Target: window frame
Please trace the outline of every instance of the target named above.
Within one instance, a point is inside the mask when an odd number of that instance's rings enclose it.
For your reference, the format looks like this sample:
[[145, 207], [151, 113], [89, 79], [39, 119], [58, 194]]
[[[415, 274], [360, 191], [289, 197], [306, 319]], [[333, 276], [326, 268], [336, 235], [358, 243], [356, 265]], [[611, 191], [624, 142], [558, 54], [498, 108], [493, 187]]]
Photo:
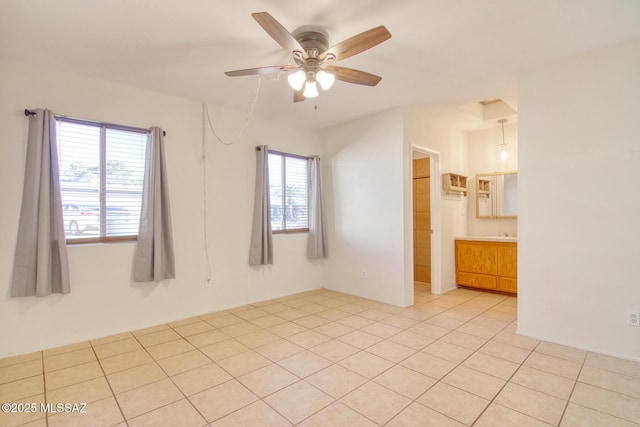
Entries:
[[[307, 165], [306, 175], [307, 193], [307, 202], [306, 206], [307, 216], [307, 227], [303, 228], [286, 229], [286, 214], [283, 216], [285, 228], [278, 230], [272, 230], [272, 234], [291, 234], [308, 233], [309, 231], [309, 188], [309, 173], [308, 162]], [[308, 161], [311, 157], [269, 149], [266, 155], [272, 154], [280, 156], [284, 159], [287, 157]], [[282, 162], [282, 169], [281, 173], [283, 178], [282, 205], [283, 207], [285, 205], [286, 193], [286, 175], [285, 171], [286, 167], [286, 160]], [[269, 201], [271, 207], [271, 182], [269, 182]]]
[[[107, 206], [106, 200], [107, 186], [106, 172], [107, 129], [149, 135], [151, 134], [150, 129], [147, 129], [124, 125], [89, 120], [59, 115], [54, 116], [56, 124], [56, 143], [58, 154], [60, 149], [57, 131], [59, 122], [63, 122], [100, 128], [100, 139], [99, 156], [100, 174], [99, 193], [100, 223], [106, 222]], [[112, 236], [102, 235], [103, 230], [100, 226], [100, 235], [96, 237], [74, 239], [67, 236], [68, 230], [63, 225], [63, 230], [65, 234], [65, 241], [67, 245], [77, 245], [103, 243], [134, 242], [138, 241], [138, 232], [134, 235]], [[61, 176], [58, 176], [58, 182], [61, 188], [62, 186]], [[64, 212], [63, 214], [63, 222], [64, 224]], [[141, 195], [142, 196], [144, 190], [142, 190]]]

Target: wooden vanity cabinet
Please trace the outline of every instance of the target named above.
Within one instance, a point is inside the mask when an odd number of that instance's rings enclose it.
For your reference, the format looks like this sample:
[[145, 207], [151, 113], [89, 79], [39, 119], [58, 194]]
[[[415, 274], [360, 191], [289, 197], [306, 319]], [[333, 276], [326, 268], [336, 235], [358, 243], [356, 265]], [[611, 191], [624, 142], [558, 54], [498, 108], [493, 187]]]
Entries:
[[481, 241], [471, 240], [455, 240], [456, 273], [456, 284], [463, 286], [513, 293], [517, 293], [517, 243], [513, 242]]

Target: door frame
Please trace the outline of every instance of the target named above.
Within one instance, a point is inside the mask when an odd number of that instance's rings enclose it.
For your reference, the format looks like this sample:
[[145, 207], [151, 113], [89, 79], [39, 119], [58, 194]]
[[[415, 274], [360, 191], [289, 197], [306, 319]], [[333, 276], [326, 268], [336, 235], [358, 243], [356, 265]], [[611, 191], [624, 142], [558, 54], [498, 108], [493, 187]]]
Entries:
[[[431, 218], [431, 227], [432, 231], [431, 240], [431, 286], [432, 294], [438, 295], [442, 293], [441, 254], [441, 197], [439, 197], [441, 193], [440, 152], [415, 144], [411, 144], [411, 172], [410, 177], [413, 178], [413, 166], [414, 152], [418, 152], [425, 155], [430, 158], [430, 196]], [[413, 246], [412, 244], [411, 257], [411, 285], [413, 289]], [[411, 225], [413, 229], [413, 193], [412, 191], [411, 216], [412, 220]]]

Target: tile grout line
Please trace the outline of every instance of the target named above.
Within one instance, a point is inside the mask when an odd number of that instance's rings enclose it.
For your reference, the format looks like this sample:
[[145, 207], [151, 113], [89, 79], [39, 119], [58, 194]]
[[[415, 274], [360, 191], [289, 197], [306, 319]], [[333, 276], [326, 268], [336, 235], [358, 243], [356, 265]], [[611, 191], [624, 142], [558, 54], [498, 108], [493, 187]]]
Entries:
[[126, 425], [129, 426], [128, 420], [125, 415], [113, 389], [109, 381], [102, 365], [101, 361], [96, 352], [93, 344], [89, 340], [89, 344], [99, 365], [106, 383], [108, 386], [114, 400]]

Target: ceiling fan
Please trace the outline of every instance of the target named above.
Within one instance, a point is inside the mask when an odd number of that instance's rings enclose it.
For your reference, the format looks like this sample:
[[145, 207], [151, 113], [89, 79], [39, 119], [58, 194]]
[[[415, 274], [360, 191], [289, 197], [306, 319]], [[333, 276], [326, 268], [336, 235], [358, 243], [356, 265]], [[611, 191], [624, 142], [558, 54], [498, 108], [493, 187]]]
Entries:
[[391, 35], [384, 26], [379, 26], [356, 35], [329, 48], [327, 32], [316, 26], [303, 26], [291, 33], [267, 12], [260, 12], [251, 14], [258, 23], [276, 42], [291, 54], [295, 64], [260, 67], [224, 72], [229, 77], [267, 74], [278, 72], [288, 72], [288, 82], [294, 90], [294, 102], [303, 101], [307, 98], [312, 98], [318, 96], [317, 83], [324, 90], [328, 90], [336, 79], [344, 82], [369, 86], [376, 86], [382, 78], [370, 73], [354, 69], [332, 65], [332, 63], [353, 56], [371, 48], [389, 39]]

